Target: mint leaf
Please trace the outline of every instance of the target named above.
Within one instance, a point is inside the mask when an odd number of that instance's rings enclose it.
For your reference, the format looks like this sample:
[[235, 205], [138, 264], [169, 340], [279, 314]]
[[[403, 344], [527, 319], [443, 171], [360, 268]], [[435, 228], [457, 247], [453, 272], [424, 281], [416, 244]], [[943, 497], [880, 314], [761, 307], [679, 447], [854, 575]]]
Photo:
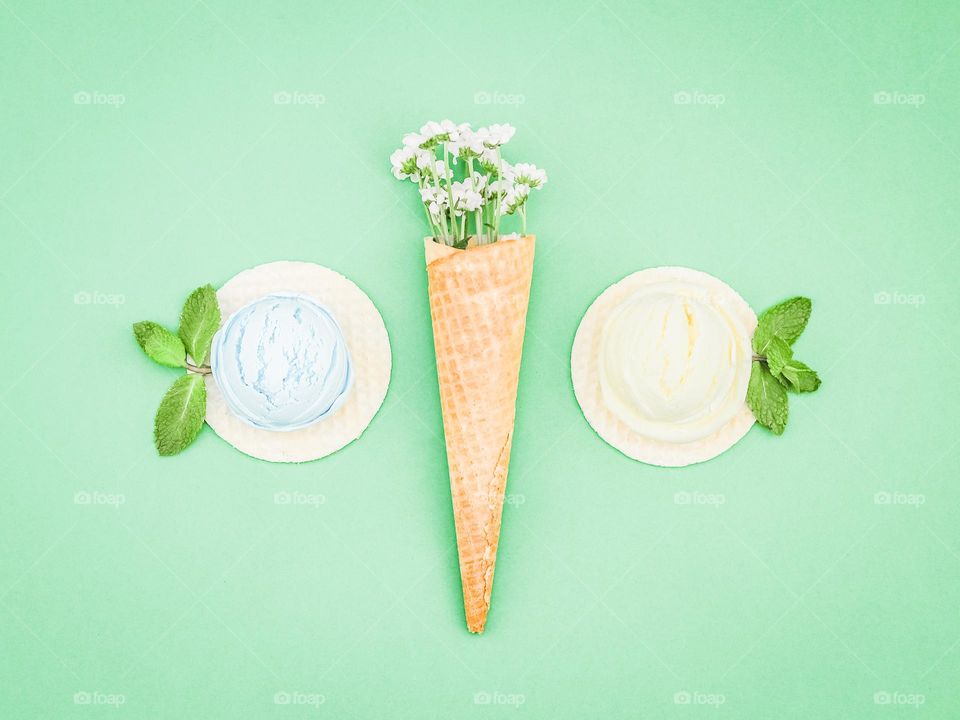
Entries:
[[801, 297], [794, 297], [769, 308], [760, 315], [753, 340], [753, 347], [754, 351], [761, 354], [765, 354], [766, 346], [772, 337], [778, 337], [789, 345], [793, 344], [803, 331], [809, 319], [812, 309], [812, 303], [809, 298]]
[[148, 357], [160, 364], [169, 367], [185, 367], [185, 359], [186, 351], [183, 343], [178, 336], [155, 322], [143, 321], [133, 324], [133, 331], [137, 342]]
[[789, 345], [783, 340], [777, 336], [773, 336], [766, 345], [765, 349], [767, 362], [770, 372], [776, 377], [780, 376], [784, 367], [793, 358], [793, 352]]
[[206, 407], [206, 390], [202, 376], [195, 374], [186, 374], [175, 381], [163, 397], [155, 417], [154, 435], [155, 445], [161, 456], [175, 455], [191, 444], [198, 434], [204, 422]]
[[221, 315], [214, 288], [209, 283], [193, 291], [184, 304], [180, 320], [179, 335], [195, 364], [203, 365], [206, 361], [210, 348], [212, 337], [220, 326]]
[[790, 384], [790, 388], [797, 392], [812, 392], [818, 389], [821, 384], [821, 382], [816, 372], [800, 361], [790, 359], [783, 367], [781, 375]]
[[785, 388], [780, 383], [760, 361], [754, 361], [746, 395], [746, 401], [759, 424], [771, 430], [774, 434], [779, 435], [783, 433], [788, 419], [788, 400]]

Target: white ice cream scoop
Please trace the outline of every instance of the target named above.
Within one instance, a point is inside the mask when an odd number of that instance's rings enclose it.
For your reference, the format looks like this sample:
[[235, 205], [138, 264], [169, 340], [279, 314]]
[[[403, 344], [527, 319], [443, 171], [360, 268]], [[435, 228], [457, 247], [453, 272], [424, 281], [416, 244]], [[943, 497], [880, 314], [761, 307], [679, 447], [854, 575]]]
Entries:
[[730, 422], [742, 408], [751, 369], [750, 335], [734, 308], [696, 282], [673, 280], [650, 283], [637, 288], [611, 312], [602, 329], [598, 365], [601, 393], [607, 408], [631, 429], [649, 438], [665, 442], [684, 443], [701, 440], [714, 434]]

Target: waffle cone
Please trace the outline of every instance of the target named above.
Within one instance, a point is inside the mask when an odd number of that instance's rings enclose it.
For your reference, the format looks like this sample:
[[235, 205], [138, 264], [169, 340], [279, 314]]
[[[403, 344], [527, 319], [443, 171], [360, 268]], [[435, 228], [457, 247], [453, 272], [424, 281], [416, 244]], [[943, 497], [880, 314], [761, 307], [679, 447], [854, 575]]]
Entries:
[[516, 397], [534, 255], [534, 236], [527, 237], [459, 250], [427, 240], [425, 244], [429, 293], [442, 411], [467, 627], [471, 632], [482, 633], [489, 609], [514, 424]]

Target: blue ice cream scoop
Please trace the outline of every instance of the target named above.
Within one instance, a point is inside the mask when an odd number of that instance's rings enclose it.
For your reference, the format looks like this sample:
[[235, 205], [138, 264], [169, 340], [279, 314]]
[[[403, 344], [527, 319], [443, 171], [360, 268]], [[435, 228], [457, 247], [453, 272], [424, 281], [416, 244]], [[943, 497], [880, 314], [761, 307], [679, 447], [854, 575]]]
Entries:
[[210, 363], [213, 377], [231, 411], [244, 422], [256, 428], [275, 431], [291, 431], [309, 426], [333, 414], [344, 402], [353, 384], [353, 370], [350, 356], [342, 330], [331, 312], [310, 296], [292, 293], [276, 293], [261, 298], [234, 312], [213, 338]]

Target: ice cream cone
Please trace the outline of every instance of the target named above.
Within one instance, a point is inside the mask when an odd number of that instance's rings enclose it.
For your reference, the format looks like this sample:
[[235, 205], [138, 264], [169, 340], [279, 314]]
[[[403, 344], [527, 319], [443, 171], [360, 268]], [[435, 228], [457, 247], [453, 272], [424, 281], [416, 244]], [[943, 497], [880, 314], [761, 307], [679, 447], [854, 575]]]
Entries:
[[482, 633], [489, 609], [507, 474], [514, 427], [516, 397], [534, 254], [535, 237], [530, 236], [459, 250], [427, 239], [425, 245], [429, 292], [441, 402], [467, 626], [471, 632]]

